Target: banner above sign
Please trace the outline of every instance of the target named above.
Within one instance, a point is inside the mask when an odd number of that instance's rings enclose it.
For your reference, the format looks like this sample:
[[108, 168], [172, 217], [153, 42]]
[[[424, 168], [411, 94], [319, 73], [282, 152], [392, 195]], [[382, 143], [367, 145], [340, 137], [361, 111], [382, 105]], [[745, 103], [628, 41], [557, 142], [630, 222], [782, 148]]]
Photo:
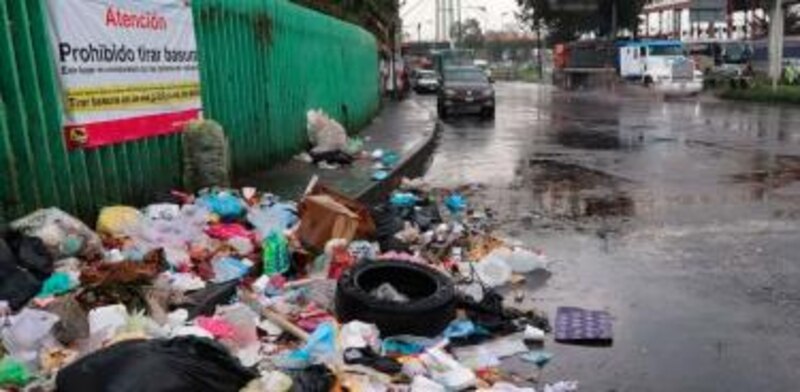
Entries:
[[200, 86], [195, 36], [191, 8], [184, 0], [49, 0], [51, 40], [62, 90], [65, 113], [65, 132], [69, 147], [95, 147], [177, 132], [183, 129], [185, 123], [201, 116]]

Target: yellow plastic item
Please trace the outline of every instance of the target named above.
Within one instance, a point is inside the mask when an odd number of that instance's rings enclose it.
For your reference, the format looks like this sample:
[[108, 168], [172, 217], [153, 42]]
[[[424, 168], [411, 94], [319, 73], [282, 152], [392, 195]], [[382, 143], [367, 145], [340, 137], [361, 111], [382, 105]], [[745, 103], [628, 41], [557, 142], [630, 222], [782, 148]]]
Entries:
[[104, 207], [100, 212], [97, 222], [96, 229], [98, 233], [105, 235], [117, 237], [125, 236], [126, 230], [136, 224], [142, 217], [141, 213], [136, 208], [125, 206]]

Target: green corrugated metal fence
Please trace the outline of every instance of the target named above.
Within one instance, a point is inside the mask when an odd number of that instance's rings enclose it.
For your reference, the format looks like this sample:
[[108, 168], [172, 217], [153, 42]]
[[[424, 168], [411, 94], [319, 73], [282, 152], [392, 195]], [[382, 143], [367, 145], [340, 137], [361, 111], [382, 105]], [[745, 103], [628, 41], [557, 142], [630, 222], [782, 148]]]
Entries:
[[311, 108], [321, 108], [352, 128], [364, 125], [371, 117], [378, 106], [377, 49], [373, 36], [359, 28], [282, 0], [194, 0], [193, 5], [201, 67], [203, 101], [206, 115], [220, 122], [230, 137], [235, 171], [240, 173], [267, 165], [289, 157], [305, 143], [305, 112]]
[[[200, 60], [203, 102], [206, 116], [221, 122], [229, 136], [236, 174], [264, 169], [298, 151], [306, 143], [305, 112], [312, 108], [322, 108], [353, 130], [365, 125], [378, 108], [377, 48], [374, 38], [362, 29], [281, 0], [193, 0], [193, 7]], [[44, 206], [58, 206], [89, 219], [100, 207], [114, 203], [141, 204], [150, 201], [156, 194], [180, 187], [180, 137], [175, 135], [158, 137], [91, 150], [67, 151], [62, 135], [62, 111], [59, 86], [49, 40], [45, 0], [0, 0], [0, 177], [0, 222]]]

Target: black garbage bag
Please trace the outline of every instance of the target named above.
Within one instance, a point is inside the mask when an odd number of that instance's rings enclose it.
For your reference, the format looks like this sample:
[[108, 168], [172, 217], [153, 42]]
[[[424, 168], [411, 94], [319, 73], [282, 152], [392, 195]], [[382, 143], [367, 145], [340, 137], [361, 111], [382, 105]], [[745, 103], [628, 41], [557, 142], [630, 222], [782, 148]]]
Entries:
[[217, 306], [229, 303], [230, 299], [236, 294], [236, 290], [238, 285], [238, 281], [234, 280], [227, 282], [207, 285], [205, 288], [191, 292], [186, 295], [186, 302], [177, 305], [176, 308], [182, 308], [188, 311], [190, 321], [199, 316], [208, 316], [213, 315]]
[[32, 274], [18, 265], [18, 259], [4, 239], [0, 238], [0, 300], [7, 301], [12, 310], [16, 311], [21, 308], [40, 291], [42, 285], [42, 281], [38, 279]]
[[547, 332], [551, 332], [551, 327], [549, 321], [546, 316], [538, 314], [532, 311], [523, 311], [518, 309], [510, 308], [504, 306], [504, 296], [493, 290], [485, 290], [483, 298], [479, 303], [468, 297], [460, 297], [458, 307], [465, 310], [468, 318], [481, 327], [496, 335], [505, 335], [521, 331], [528, 325], [534, 326]]
[[312, 158], [313, 163], [317, 164], [320, 162], [326, 162], [329, 164], [350, 165], [354, 162], [355, 158], [351, 155], [343, 151], [339, 150], [333, 150], [335, 151], [317, 152], [310, 152], [309, 154]]
[[443, 222], [437, 206], [433, 203], [427, 203], [414, 207], [410, 214], [409, 219], [419, 227], [422, 232], [434, 229], [435, 226]]
[[60, 371], [56, 378], [56, 392], [92, 392], [96, 391], [135, 392], [143, 391], [154, 392], [237, 392], [257, 376], [257, 373], [244, 367], [219, 344], [209, 339], [194, 337], [181, 337], [172, 339], [142, 340], [121, 342], [93, 353], [69, 365]]
[[386, 252], [391, 251], [408, 251], [408, 246], [394, 236], [404, 229], [404, 218], [401, 212], [387, 204], [374, 207], [370, 212], [376, 226], [375, 239], [380, 244], [380, 249]]
[[7, 239], [9, 245], [17, 255], [17, 264], [31, 273], [38, 279], [44, 281], [54, 272], [54, 260], [45, 244], [40, 238], [27, 236], [14, 232], [9, 232]]
[[323, 365], [315, 365], [290, 374], [293, 382], [290, 392], [329, 392], [332, 388], [336, 380], [334, 375], [329, 368]]

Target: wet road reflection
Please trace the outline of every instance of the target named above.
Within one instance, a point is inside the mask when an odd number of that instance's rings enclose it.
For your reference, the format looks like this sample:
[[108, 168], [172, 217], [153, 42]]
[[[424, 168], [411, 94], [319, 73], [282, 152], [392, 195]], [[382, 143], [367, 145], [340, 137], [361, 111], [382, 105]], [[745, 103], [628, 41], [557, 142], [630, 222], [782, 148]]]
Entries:
[[[800, 379], [796, 369], [800, 364], [800, 286], [800, 264], [795, 251], [800, 231], [800, 109], [724, 102], [711, 99], [665, 101], [600, 93], [564, 93], [545, 86], [498, 83], [498, 118], [489, 122], [474, 118], [457, 119], [446, 125], [427, 177], [436, 186], [452, 187], [470, 183], [486, 185], [472, 198], [496, 210], [505, 235], [543, 250], [554, 260], [551, 279], [531, 287], [524, 303], [553, 313], [557, 306], [579, 306], [610, 310], [615, 317], [616, 340], [612, 348], [584, 348], [548, 343], [547, 349], [557, 354], [553, 365], [545, 369], [545, 380], [579, 379], [589, 391], [795, 391]], [[434, 97], [417, 97], [431, 109], [435, 107]]]

